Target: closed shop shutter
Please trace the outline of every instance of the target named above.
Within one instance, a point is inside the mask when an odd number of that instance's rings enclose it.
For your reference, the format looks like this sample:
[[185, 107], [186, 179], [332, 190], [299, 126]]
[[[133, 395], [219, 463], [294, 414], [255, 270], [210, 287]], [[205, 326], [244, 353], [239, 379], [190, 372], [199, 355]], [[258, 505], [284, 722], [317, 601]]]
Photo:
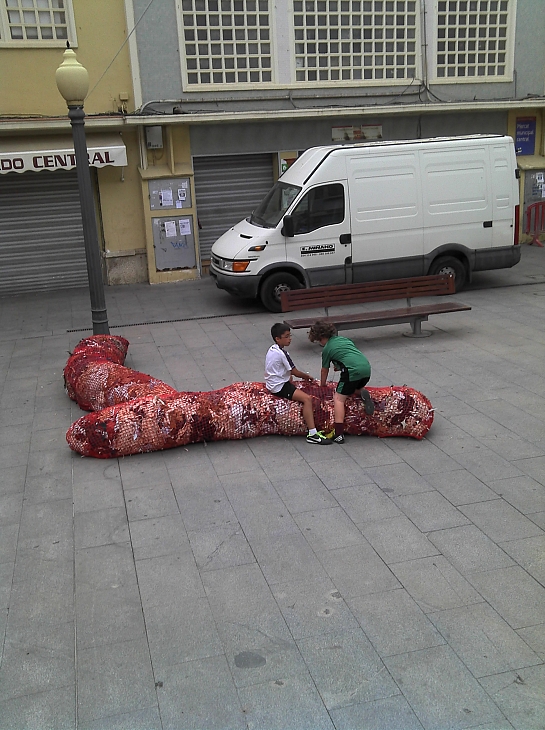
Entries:
[[52, 290], [82, 286], [88, 283], [76, 170], [71, 171], [10, 173], [0, 176], [0, 295]]
[[208, 262], [212, 245], [222, 234], [239, 221], [249, 216], [271, 187], [273, 183], [272, 153], [260, 155], [241, 155], [210, 157], [195, 157], [193, 161], [197, 211], [200, 224], [199, 238], [201, 261]]

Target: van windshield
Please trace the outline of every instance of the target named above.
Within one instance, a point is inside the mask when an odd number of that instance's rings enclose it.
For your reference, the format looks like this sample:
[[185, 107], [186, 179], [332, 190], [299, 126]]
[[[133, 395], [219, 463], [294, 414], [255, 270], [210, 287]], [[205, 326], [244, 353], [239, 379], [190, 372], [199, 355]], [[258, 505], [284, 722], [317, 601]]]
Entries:
[[301, 189], [300, 187], [286, 184], [278, 181], [272, 188], [250, 216], [249, 222], [260, 227], [271, 228], [275, 228]]

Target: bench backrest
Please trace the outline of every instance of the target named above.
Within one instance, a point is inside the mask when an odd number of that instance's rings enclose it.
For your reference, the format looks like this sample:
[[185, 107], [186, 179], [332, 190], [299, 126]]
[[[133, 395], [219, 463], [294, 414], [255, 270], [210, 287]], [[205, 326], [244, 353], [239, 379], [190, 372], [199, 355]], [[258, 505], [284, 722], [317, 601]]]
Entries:
[[286, 291], [281, 293], [281, 304], [283, 312], [322, 307], [326, 308], [354, 303], [374, 302], [405, 298], [453, 294], [455, 290], [455, 283], [453, 275], [437, 275], [369, 282], [363, 283], [315, 287]]

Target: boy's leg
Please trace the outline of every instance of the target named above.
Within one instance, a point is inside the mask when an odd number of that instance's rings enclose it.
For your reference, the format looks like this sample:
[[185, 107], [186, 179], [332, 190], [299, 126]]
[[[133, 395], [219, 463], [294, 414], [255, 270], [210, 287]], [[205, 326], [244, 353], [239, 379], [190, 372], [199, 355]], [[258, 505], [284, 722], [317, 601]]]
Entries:
[[369, 378], [368, 378], [362, 382], [362, 386], [356, 390], [356, 394], [359, 394], [364, 404], [364, 410], [367, 415], [373, 415], [375, 408], [374, 403], [368, 390], [364, 386], [368, 383]]
[[344, 432], [345, 404], [347, 396], [335, 391], [334, 396], [334, 419], [335, 437], [343, 436]]
[[293, 392], [292, 400], [297, 401], [303, 404], [302, 413], [308, 429], [311, 430], [315, 428], [315, 423], [312, 404], [312, 397], [306, 393], [298, 389]]

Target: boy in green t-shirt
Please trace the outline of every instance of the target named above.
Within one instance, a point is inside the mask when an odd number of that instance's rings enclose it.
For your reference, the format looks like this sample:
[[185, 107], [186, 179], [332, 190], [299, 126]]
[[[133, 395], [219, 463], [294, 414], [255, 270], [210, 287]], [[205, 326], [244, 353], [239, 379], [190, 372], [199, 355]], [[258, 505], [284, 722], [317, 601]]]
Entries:
[[362, 398], [366, 414], [370, 415], [374, 414], [374, 404], [369, 393], [364, 387], [368, 383], [371, 373], [370, 363], [350, 339], [338, 335], [336, 327], [332, 324], [322, 320], [311, 326], [308, 337], [311, 342], [318, 342], [324, 348], [322, 353], [321, 386], [325, 386], [331, 362], [335, 369], [340, 371], [340, 379], [334, 397], [334, 431], [333, 442], [341, 444], [345, 442], [344, 431], [345, 405], [346, 398], [355, 393]]

